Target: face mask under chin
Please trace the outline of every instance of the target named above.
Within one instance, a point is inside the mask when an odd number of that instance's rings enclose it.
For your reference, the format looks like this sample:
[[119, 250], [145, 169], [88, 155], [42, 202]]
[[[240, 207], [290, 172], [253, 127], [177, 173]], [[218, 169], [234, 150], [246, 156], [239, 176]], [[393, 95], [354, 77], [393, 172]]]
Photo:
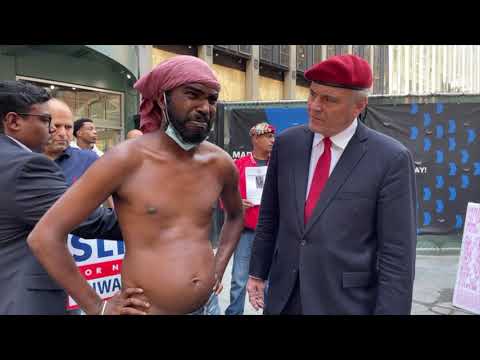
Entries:
[[200, 143], [193, 143], [185, 141], [183, 139], [176, 129], [169, 123], [166, 130], [165, 129], [165, 134], [171, 138], [175, 143], [183, 149], [183, 150], [188, 151], [192, 149], [198, 145]]
[[209, 130], [205, 135], [201, 137], [196, 141], [194, 142], [190, 140], [185, 139], [177, 128], [173, 124], [171, 120], [171, 114], [167, 114], [167, 119], [168, 125], [164, 133], [168, 136], [184, 150], [187, 151], [192, 149], [197, 146], [207, 138], [210, 132], [211, 128]]

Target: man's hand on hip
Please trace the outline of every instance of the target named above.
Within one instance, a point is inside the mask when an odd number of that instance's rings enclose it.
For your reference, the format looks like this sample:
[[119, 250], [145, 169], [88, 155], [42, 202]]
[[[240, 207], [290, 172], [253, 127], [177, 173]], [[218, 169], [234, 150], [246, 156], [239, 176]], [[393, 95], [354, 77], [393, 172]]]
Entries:
[[217, 276], [219, 275], [215, 274], [215, 283], [213, 288], [213, 292], [217, 295], [219, 295], [223, 289], [223, 284], [221, 283], [222, 279]]
[[257, 279], [255, 278], [249, 277], [247, 284], [247, 290], [249, 297], [249, 303], [253, 306], [255, 310], [264, 309], [264, 297], [265, 281], [261, 279]]
[[107, 301], [105, 308], [104, 315], [146, 315], [150, 305], [144, 295], [141, 300], [138, 296], [143, 293], [143, 290], [138, 288], [127, 288], [123, 289]]

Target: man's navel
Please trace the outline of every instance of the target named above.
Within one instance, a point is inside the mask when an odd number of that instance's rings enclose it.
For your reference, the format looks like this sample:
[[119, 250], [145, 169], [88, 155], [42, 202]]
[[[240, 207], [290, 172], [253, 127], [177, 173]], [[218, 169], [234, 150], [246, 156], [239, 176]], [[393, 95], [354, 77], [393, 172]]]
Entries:
[[147, 214], [151, 215], [155, 215], [157, 212], [158, 211], [156, 207], [151, 206], [147, 206], [146, 210]]

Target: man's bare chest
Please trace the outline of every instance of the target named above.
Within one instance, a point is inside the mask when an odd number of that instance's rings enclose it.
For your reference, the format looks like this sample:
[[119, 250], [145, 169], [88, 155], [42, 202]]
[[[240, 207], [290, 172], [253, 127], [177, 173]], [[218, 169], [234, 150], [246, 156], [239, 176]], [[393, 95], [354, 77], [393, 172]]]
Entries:
[[224, 181], [215, 161], [195, 161], [183, 162], [170, 160], [166, 161], [146, 162], [140, 167], [129, 175], [116, 192], [116, 196], [122, 201], [138, 207], [146, 208], [149, 212], [148, 208], [176, 210], [183, 207], [197, 211], [210, 209], [216, 202], [223, 188]]

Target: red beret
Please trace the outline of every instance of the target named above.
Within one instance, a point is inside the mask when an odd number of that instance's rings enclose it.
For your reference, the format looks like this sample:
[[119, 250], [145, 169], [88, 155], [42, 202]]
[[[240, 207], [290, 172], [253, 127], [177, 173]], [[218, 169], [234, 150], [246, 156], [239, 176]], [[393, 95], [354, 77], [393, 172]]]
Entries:
[[369, 89], [372, 85], [372, 71], [368, 62], [361, 58], [355, 55], [341, 55], [331, 57], [326, 60], [316, 64], [309, 68], [305, 73], [305, 77], [309, 80], [325, 85], [329, 86], [346, 88], [356, 90], [360, 90]]

